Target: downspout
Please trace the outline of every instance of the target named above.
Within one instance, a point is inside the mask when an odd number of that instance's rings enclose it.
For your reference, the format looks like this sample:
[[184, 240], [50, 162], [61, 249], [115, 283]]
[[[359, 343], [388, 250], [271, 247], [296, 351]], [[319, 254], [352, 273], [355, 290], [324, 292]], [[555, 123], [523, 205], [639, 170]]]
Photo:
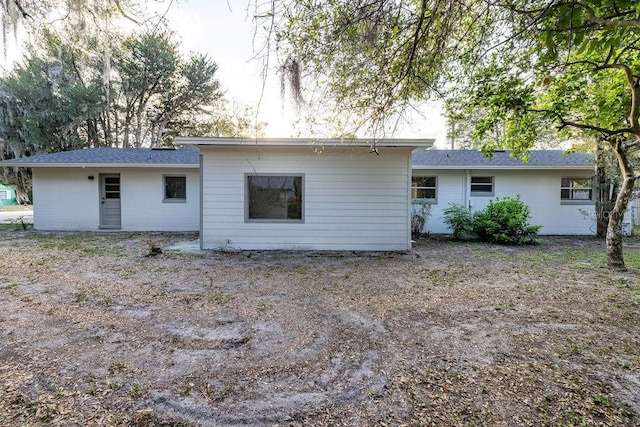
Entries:
[[407, 250], [412, 250], [412, 241], [411, 224], [412, 210], [413, 210], [411, 202], [412, 177], [413, 169], [413, 149], [409, 154], [407, 161], [408, 165], [408, 174], [407, 197]]
[[463, 195], [462, 206], [463, 206], [470, 211], [471, 211], [471, 205], [469, 193], [470, 189], [470, 170], [466, 169], [464, 170], [463, 171]]
[[204, 163], [203, 154], [200, 146], [198, 146], [199, 154], [199, 180], [200, 184], [199, 193], [200, 198], [199, 205], [199, 209], [200, 213], [199, 218], [199, 242], [200, 250], [203, 250], [203, 237], [204, 231], [203, 227], [204, 205], [204, 199], [203, 201], [204, 193], [203, 189], [204, 187], [204, 174], [203, 167]]

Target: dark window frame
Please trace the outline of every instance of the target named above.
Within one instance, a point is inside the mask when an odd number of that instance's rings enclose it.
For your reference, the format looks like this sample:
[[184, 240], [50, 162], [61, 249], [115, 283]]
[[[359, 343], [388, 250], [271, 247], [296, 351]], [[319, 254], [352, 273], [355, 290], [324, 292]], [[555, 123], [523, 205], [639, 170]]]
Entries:
[[[187, 182], [186, 175], [168, 174], [163, 175], [163, 203], [186, 203], [187, 195]], [[168, 180], [173, 180], [175, 179], [179, 179], [183, 181], [182, 188], [169, 188]]]
[[[245, 192], [244, 200], [245, 206], [245, 222], [296, 223], [304, 223], [305, 219], [305, 202], [306, 194], [304, 174], [266, 173], [257, 174], [245, 174], [244, 180]], [[292, 179], [291, 185], [287, 189], [271, 187], [264, 188], [264, 190], [279, 190], [280, 194], [277, 196], [280, 201], [272, 206], [271, 211], [277, 210], [281, 211], [284, 215], [272, 216], [266, 216], [264, 214], [258, 214], [259, 210], [265, 211], [264, 207], [260, 209], [251, 205], [257, 202], [255, 198], [257, 194], [251, 191], [252, 185], [256, 188], [258, 181], [266, 179], [269, 184], [277, 182], [283, 178], [286, 180]], [[295, 192], [292, 194], [288, 193], [291, 191]], [[253, 179], [257, 182], [252, 183]]]

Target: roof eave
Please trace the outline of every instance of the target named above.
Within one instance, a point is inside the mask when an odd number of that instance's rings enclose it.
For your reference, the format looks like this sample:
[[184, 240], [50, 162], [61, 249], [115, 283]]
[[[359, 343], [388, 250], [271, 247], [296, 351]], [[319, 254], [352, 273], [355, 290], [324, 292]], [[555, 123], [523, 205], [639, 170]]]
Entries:
[[257, 139], [241, 138], [233, 138], [177, 137], [175, 142], [186, 145], [207, 146], [298, 146], [312, 146], [317, 145], [335, 147], [369, 147], [373, 146], [380, 147], [390, 147], [427, 148], [434, 146], [435, 139], [334, 139], [312, 138], [261, 138]]
[[0, 163], [0, 167], [10, 166], [27, 167], [69, 168], [103, 168], [107, 167], [112, 168], [199, 168], [199, 164], [178, 164], [128, 163], [55, 163], [33, 162], [12, 162], [8, 160]]
[[533, 166], [525, 165], [512, 166], [490, 165], [492, 166], [484, 165], [457, 165], [453, 166], [449, 165], [419, 165], [413, 164], [412, 169], [437, 170], [463, 170], [472, 169], [479, 170], [477, 169], [488, 170], [568, 170], [593, 170], [595, 166], [593, 165], [564, 165], [560, 166], [542, 165]]

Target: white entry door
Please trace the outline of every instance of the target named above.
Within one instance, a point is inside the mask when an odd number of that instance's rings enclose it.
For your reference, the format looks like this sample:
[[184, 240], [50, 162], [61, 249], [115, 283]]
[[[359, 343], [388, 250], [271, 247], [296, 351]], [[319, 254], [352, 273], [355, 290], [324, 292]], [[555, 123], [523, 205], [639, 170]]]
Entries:
[[120, 174], [102, 174], [100, 177], [100, 228], [113, 229], [121, 229], [121, 212], [120, 189]]

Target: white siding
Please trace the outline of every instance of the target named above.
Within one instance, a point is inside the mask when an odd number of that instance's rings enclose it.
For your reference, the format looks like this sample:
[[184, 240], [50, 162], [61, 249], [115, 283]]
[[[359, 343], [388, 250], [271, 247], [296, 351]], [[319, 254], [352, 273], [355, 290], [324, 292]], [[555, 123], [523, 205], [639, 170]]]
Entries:
[[[108, 168], [46, 168], [34, 167], [33, 175], [34, 228], [40, 230], [99, 231], [99, 174], [104, 173], [119, 173], [121, 182], [121, 231], [197, 231], [199, 227], [199, 173], [197, 169], [179, 169], [135, 168], [118, 169]], [[186, 175], [187, 181], [187, 192], [186, 203], [163, 203], [163, 175], [176, 175]], [[88, 176], [93, 176], [94, 180], [89, 180]]]
[[[201, 147], [202, 156], [203, 204], [201, 239], [203, 249], [213, 249], [227, 246], [239, 249], [410, 250], [409, 207], [410, 148], [380, 148], [380, 156], [369, 152], [366, 148], [292, 147], [244, 147]], [[245, 222], [245, 174], [266, 174], [304, 175], [304, 222]]]
[[[99, 221], [99, 186], [98, 171], [91, 169], [46, 168], [33, 168], [32, 176], [33, 180], [33, 207], [34, 228], [38, 230], [97, 230]], [[94, 180], [89, 180], [87, 176], [94, 176]]]
[[[593, 203], [581, 205], [569, 204], [561, 204], [560, 195], [560, 182], [562, 177], [591, 177], [594, 171], [519, 170], [416, 170], [412, 173], [416, 176], [437, 176], [437, 202], [432, 208], [425, 230], [431, 233], [450, 233], [451, 231], [443, 221], [443, 211], [453, 203], [460, 204], [470, 207], [472, 212], [483, 209], [496, 196], [507, 196], [514, 197], [519, 194], [522, 201], [530, 207], [531, 217], [530, 224], [543, 226], [539, 234], [546, 235], [595, 235], [595, 209]], [[470, 180], [470, 176], [494, 176], [494, 197], [470, 197]], [[586, 216], [581, 211], [589, 212]]]

